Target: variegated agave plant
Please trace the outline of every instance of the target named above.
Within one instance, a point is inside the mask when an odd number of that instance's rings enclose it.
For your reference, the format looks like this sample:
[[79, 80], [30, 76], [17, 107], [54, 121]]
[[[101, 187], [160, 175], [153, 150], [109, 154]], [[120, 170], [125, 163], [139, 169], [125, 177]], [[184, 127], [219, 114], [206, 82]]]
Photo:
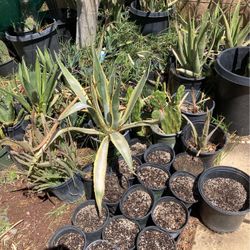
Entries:
[[160, 12], [165, 11], [172, 7], [174, 4], [178, 2], [178, 0], [169, 1], [167, 0], [140, 0], [140, 6], [143, 11], [150, 12]]
[[[132, 170], [132, 160], [129, 146], [123, 135], [123, 132], [134, 127], [143, 126], [148, 126], [158, 121], [148, 120], [139, 122], [129, 123], [129, 120], [133, 109], [142, 91], [148, 76], [149, 68], [147, 70], [132, 92], [131, 97], [125, 109], [121, 110], [120, 107], [120, 93], [121, 81], [117, 81], [116, 73], [114, 68], [109, 80], [106, 76], [94, 49], [93, 52], [93, 78], [90, 84], [90, 91], [86, 92], [84, 88], [80, 84], [61, 62], [58, 58], [57, 60], [60, 68], [63, 74], [75, 95], [78, 97], [79, 101], [75, 100], [65, 112], [60, 116], [59, 121], [78, 111], [82, 110], [89, 113], [91, 116], [95, 125], [95, 128], [89, 129], [90, 128], [69, 127], [59, 130], [52, 139], [52, 141], [66, 132], [73, 131], [99, 136], [101, 141], [94, 163], [94, 174], [93, 178], [94, 184], [94, 190], [97, 204], [100, 212], [105, 188], [105, 179], [107, 164], [107, 160], [109, 145], [111, 141], [116, 148], [123, 157], [131, 170]], [[45, 143], [43, 147], [47, 146]]]

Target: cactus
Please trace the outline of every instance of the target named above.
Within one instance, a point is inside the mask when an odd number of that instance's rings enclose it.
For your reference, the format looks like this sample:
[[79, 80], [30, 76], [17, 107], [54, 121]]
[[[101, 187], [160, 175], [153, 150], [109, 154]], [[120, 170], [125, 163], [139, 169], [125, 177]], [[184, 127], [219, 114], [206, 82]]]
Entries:
[[11, 58], [9, 54], [8, 49], [4, 42], [1, 40], [0, 41], [0, 64], [2, 64], [9, 61], [10, 59], [11, 61]]

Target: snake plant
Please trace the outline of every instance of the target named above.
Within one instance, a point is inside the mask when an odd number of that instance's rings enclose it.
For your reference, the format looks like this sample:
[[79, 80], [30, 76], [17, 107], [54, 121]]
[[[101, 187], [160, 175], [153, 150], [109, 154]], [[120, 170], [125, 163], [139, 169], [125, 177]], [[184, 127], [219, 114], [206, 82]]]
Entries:
[[172, 7], [174, 4], [178, 2], [178, 0], [169, 1], [167, 0], [140, 0], [139, 3], [140, 3], [140, 7], [143, 11], [150, 12], [160, 12], [165, 11]]
[[132, 170], [132, 160], [129, 146], [123, 135], [123, 132], [134, 127], [147, 126], [156, 122], [152, 120], [130, 123], [128, 122], [134, 107], [141, 93], [147, 79], [149, 68], [147, 70], [132, 92], [131, 97], [124, 110], [120, 108], [120, 93], [121, 81], [117, 80], [115, 68], [109, 79], [105, 74], [101, 64], [95, 51], [93, 49], [93, 77], [90, 86], [89, 92], [88, 93], [60, 61], [57, 57], [58, 64], [63, 74], [71, 88], [79, 100], [72, 103], [70, 108], [60, 116], [60, 120], [64, 119], [71, 114], [81, 110], [89, 113], [90, 114], [95, 125], [95, 127], [91, 129], [87, 128], [69, 127], [59, 130], [52, 139], [53, 141], [64, 133], [70, 131], [75, 131], [87, 134], [97, 135], [101, 141], [96, 156], [94, 163], [94, 190], [97, 204], [100, 211], [105, 188], [105, 179], [107, 164], [107, 160], [109, 145], [111, 141], [118, 151], [122, 156], [131, 170]]

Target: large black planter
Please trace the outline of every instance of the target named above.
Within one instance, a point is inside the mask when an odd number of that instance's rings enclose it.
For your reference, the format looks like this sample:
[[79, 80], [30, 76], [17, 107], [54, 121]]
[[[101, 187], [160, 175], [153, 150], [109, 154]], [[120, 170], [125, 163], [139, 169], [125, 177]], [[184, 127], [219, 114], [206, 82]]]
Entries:
[[230, 131], [235, 131], [236, 130], [239, 135], [249, 135], [250, 133], [249, 115], [250, 109], [249, 98], [250, 100], [250, 81], [249, 77], [244, 76], [237, 73], [241, 71], [247, 66], [250, 54], [249, 47], [238, 47], [234, 48], [228, 49], [222, 52], [217, 58], [215, 66], [215, 71], [217, 72], [216, 81], [216, 110], [218, 114], [222, 114], [226, 119], [227, 123], [230, 124]]
[[141, 32], [143, 35], [152, 34], [158, 34], [168, 30], [169, 26], [170, 17], [172, 9], [169, 10], [164, 12], [146, 12], [138, 9], [137, 2], [138, 1], [133, 1], [130, 6], [130, 9], [129, 9], [132, 20], [136, 21], [137, 24], [141, 26]]
[[57, 23], [55, 22], [45, 29], [43, 31], [34, 33], [33, 32], [26, 34], [28, 33], [17, 35], [19, 34], [8, 32], [5, 33], [6, 39], [12, 43], [17, 53], [20, 58], [24, 57], [25, 62], [29, 66], [34, 66], [36, 58], [36, 55], [37, 47], [42, 51], [44, 51], [44, 49], [49, 49], [53, 56], [54, 52], [58, 53], [59, 49], [59, 45], [57, 31]]
[[[243, 172], [238, 169], [231, 167], [220, 166], [212, 168], [205, 171], [200, 177], [198, 183], [198, 187], [200, 194], [202, 198], [202, 202], [200, 210], [200, 215], [203, 222], [207, 227], [217, 232], [225, 233], [226, 232], [232, 232], [238, 229], [243, 220], [245, 216], [250, 210], [249, 205], [249, 175]], [[213, 178], [218, 178], [216, 177], [229, 178], [235, 180], [242, 184], [247, 192], [247, 199], [243, 207], [240, 211], [236, 212], [225, 211], [221, 209], [214, 206], [206, 197], [203, 191], [203, 185], [206, 180]]]
[[12, 59], [0, 65], [0, 76], [2, 77], [6, 77], [10, 75], [15, 74], [18, 68], [18, 65], [14, 59]]
[[[224, 147], [226, 145], [227, 139], [225, 132], [219, 127], [218, 127], [216, 131], [213, 134], [210, 140], [210, 142], [211, 142], [218, 146], [215, 152], [200, 152], [198, 157], [202, 160], [203, 163], [205, 168], [209, 168], [209, 167], [213, 166], [214, 162], [215, 159], [218, 154]], [[185, 149], [188, 153], [194, 156], [198, 155], [198, 150], [191, 148], [188, 142], [193, 136], [192, 131], [190, 124], [188, 124], [183, 128], [181, 139]], [[201, 136], [203, 130], [204, 124], [204, 122], [200, 122], [198, 121], [193, 123], [193, 124], [196, 129], [198, 136]], [[210, 124], [209, 131], [209, 133], [217, 126], [213, 124]]]

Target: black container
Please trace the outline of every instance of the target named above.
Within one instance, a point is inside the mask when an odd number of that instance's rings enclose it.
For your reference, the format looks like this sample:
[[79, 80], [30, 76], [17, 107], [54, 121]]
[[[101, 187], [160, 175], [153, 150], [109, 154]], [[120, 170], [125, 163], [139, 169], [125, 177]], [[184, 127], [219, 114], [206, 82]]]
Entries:
[[[141, 235], [146, 231], [156, 231], [169, 235], [169, 237], [173, 238], [172, 237], [168, 232], [167, 232], [163, 230], [158, 227], [154, 226], [149, 226], [145, 228], [139, 233], [139, 234], [137, 238], [136, 246], [137, 248], [135, 249], [140, 250], [139, 246], [138, 248], [138, 243], [139, 245]], [[177, 249], [176, 248], [176, 244], [174, 240], [175, 239], [172, 239], [173, 245], [174, 246], [173, 250]], [[158, 248], [158, 245], [157, 246]]]
[[[106, 226], [109, 221], [109, 212], [108, 208], [104, 203], [103, 206], [106, 211], [106, 213], [107, 217], [106, 220], [102, 226], [95, 231], [93, 232], [84, 232], [86, 236], [87, 244], [89, 244], [94, 241], [97, 240], [101, 239], [101, 236], [103, 228]], [[73, 213], [72, 218], [71, 220], [73, 225], [77, 225], [76, 220], [77, 215], [80, 210], [89, 205], [96, 205], [96, 204], [95, 200], [89, 200], [82, 203], [78, 206], [76, 208]]]
[[25, 63], [26, 61], [27, 66], [32, 66], [34, 67], [36, 59], [37, 46], [41, 51], [44, 51], [45, 49], [49, 49], [53, 57], [54, 53], [58, 53], [59, 49], [59, 43], [57, 33], [57, 23], [55, 22], [45, 29], [43, 31], [29, 34], [21, 35], [14, 34], [6, 32], [5, 35], [7, 40], [11, 41], [17, 53], [20, 58], [24, 57]]
[[[92, 246], [96, 246], [97, 243], [97, 246], [99, 242], [100, 243], [104, 242], [108, 244], [110, 244], [110, 242], [106, 240], [97, 240], [88, 245], [88, 248], [87, 246], [86, 250], [90, 250]], [[119, 250], [116, 246], [112, 246], [114, 247], [110, 246], [111, 247], [113, 247], [110, 249], [115, 250]]]
[[[112, 217], [109, 221], [105, 227], [107, 227], [109, 223], [115, 220], [121, 218], [127, 219], [128, 220], [128, 218], [124, 217], [126, 216], [121, 215], [117, 215], [117, 216]], [[130, 221], [131, 221], [137, 225], [139, 229], [140, 232], [141, 229], [140, 225], [137, 221], [129, 219]], [[106, 239], [105, 234], [105, 228], [104, 228], [102, 234], [102, 239], [106, 240], [104, 239]], [[132, 250], [135, 249], [135, 245], [133, 248], [128, 249], [128, 250]], [[118, 246], [117, 249], [120, 249]], [[125, 238], [124, 240], [126, 240]]]
[[[184, 203], [174, 197], [169, 196], [165, 196], [165, 197], [160, 198], [155, 204], [152, 210], [151, 215], [153, 223], [158, 227], [163, 230], [167, 232], [174, 238], [178, 237], [178, 236], [182, 231], [188, 222], [189, 217], [189, 213], [187, 208]], [[186, 219], [185, 222], [180, 229], [174, 230], [169, 230], [161, 228], [155, 221], [153, 214], [155, 209], [157, 205], [165, 201], [172, 201], [181, 205], [185, 211], [186, 215]]]
[[[143, 137], [139, 137], [141, 138], [132, 138], [129, 142], [130, 147], [135, 144], [138, 143], [140, 143], [147, 144], [147, 148], [151, 143], [150, 140]], [[144, 152], [142, 154], [134, 155], [142, 161], [145, 159], [143, 158]]]
[[[175, 172], [170, 178], [169, 183], [169, 188], [174, 197], [175, 197], [181, 201], [185, 204], [187, 208], [190, 208], [193, 204], [198, 202], [198, 192], [197, 187], [196, 176], [193, 175], [187, 172], [181, 171], [177, 171], [179, 172]], [[175, 192], [171, 186], [171, 184], [174, 180], [174, 179], [179, 176], [188, 176], [195, 180], [194, 184], [194, 188], [193, 191], [196, 201], [191, 203], [183, 199]]]
[[157, 34], [168, 31], [170, 19], [172, 9], [162, 12], [146, 12], [138, 9], [138, 6], [137, 1], [133, 1], [135, 2], [132, 2], [129, 9], [132, 20], [136, 21], [137, 24], [141, 26], [141, 32], [143, 35], [152, 34]]
[[[249, 204], [249, 175], [238, 169], [232, 167], [222, 166], [212, 168], [208, 169], [200, 176], [198, 183], [198, 187], [202, 200], [200, 211], [200, 215], [203, 222], [210, 229], [220, 233], [233, 232], [239, 228], [246, 214], [250, 211]], [[219, 178], [217, 177], [228, 178], [232, 179], [237, 181], [243, 185], [247, 192], [247, 199], [243, 207], [240, 211], [236, 212], [225, 211], [212, 205], [208, 200], [204, 194], [203, 189], [203, 185], [206, 180], [213, 178]]]
[[85, 249], [86, 245], [86, 237], [83, 231], [76, 227], [71, 225], [67, 225], [67, 226], [62, 227], [56, 231], [52, 237], [50, 239], [48, 243], [49, 250], [50, 249], [65, 249], [58, 246], [56, 245], [58, 240], [63, 236], [70, 233], [74, 233], [78, 234], [82, 236], [84, 240], [84, 245], [83, 243], [82, 249]]
[[[86, 199], [89, 200], [94, 198], [93, 180], [92, 176], [93, 174], [93, 165], [91, 164], [89, 164], [82, 169], [83, 175], [83, 182], [85, 193]], [[88, 179], [85, 175], [86, 174], [88, 175]], [[89, 177], [90, 175], [91, 177], [90, 179]]]
[[170, 153], [171, 157], [171, 159], [169, 163], [162, 165], [165, 169], [169, 171], [171, 166], [174, 161], [175, 157], [175, 153], [173, 149], [168, 145], [164, 143], [156, 143], [158, 144], [153, 144], [145, 151], [144, 156], [144, 161], [147, 163], [149, 163], [147, 159], [148, 156], [151, 152], [159, 150], [162, 151], [166, 151], [166, 152]]
[[[169, 171], [164, 167], [156, 164], [146, 163], [141, 165], [137, 172], [137, 178], [141, 185], [142, 185], [146, 188], [151, 190], [154, 195], [155, 202], [156, 201], [162, 196], [162, 195], [165, 190], [166, 190], [168, 181], [170, 177], [171, 176]], [[140, 178], [138, 174], [139, 170], [144, 168], [147, 167], [156, 168], [161, 170], [168, 174], [168, 178], [166, 182], [164, 187], [163, 188], [153, 189], [149, 187], [148, 188]]]
[[[138, 222], [141, 228], [143, 229], [146, 225], [148, 221], [149, 217], [151, 213], [152, 208], [154, 204], [154, 196], [151, 190], [150, 190], [139, 184], [138, 184], [131, 186], [123, 196], [122, 197], [119, 206], [121, 213], [127, 218], [133, 221], [134, 221]], [[144, 217], [140, 218], [134, 218], [130, 216], [125, 214], [123, 210], [123, 203], [126, 199], [130, 193], [131, 193], [136, 190], [141, 190], [147, 192], [150, 196], [152, 200], [151, 208], [147, 214]]]
[[81, 174], [75, 174], [73, 178], [69, 178], [68, 180], [61, 184], [55, 187], [49, 188], [48, 191], [52, 193], [58, 198], [63, 201], [70, 203], [72, 203], [74, 202], [83, 196], [84, 192], [84, 188], [83, 181], [80, 175]]
[[2, 77], [6, 77], [12, 75], [16, 73], [18, 68], [18, 65], [14, 59], [12, 59], [0, 65], [0, 76]]
[[[205, 168], [208, 168], [214, 165], [214, 161], [219, 152], [221, 152], [224, 148], [227, 142], [227, 138], [225, 133], [219, 126], [216, 131], [213, 134], [210, 140], [210, 142], [215, 143], [213, 144], [218, 145], [216, 151], [214, 152], [200, 152], [198, 157], [202, 160]], [[193, 136], [192, 133], [192, 129], [189, 123], [184, 128], [182, 134], [181, 139], [184, 146], [187, 152], [194, 156], [197, 156], [198, 152], [198, 150], [189, 147], [188, 142]], [[204, 124], [204, 122], [195, 122], [193, 124], [196, 129], [198, 136], [201, 136], [203, 130]], [[210, 124], [209, 130], [209, 134], [213, 129], [215, 129], [216, 125], [212, 124]]]
[[250, 54], [249, 47], [238, 47], [224, 50], [217, 58], [215, 66], [215, 71], [217, 72], [216, 81], [216, 110], [217, 114], [222, 114], [225, 118], [227, 123], [230, 124], [230, 131], [237, 131], [238, 135], [250, 135], [250, 125], [249, 121], [250, 105], [249, 101], [250, 97], [250, 81], [249, 77], [237, 74], [245, 67], [247, 67]]

